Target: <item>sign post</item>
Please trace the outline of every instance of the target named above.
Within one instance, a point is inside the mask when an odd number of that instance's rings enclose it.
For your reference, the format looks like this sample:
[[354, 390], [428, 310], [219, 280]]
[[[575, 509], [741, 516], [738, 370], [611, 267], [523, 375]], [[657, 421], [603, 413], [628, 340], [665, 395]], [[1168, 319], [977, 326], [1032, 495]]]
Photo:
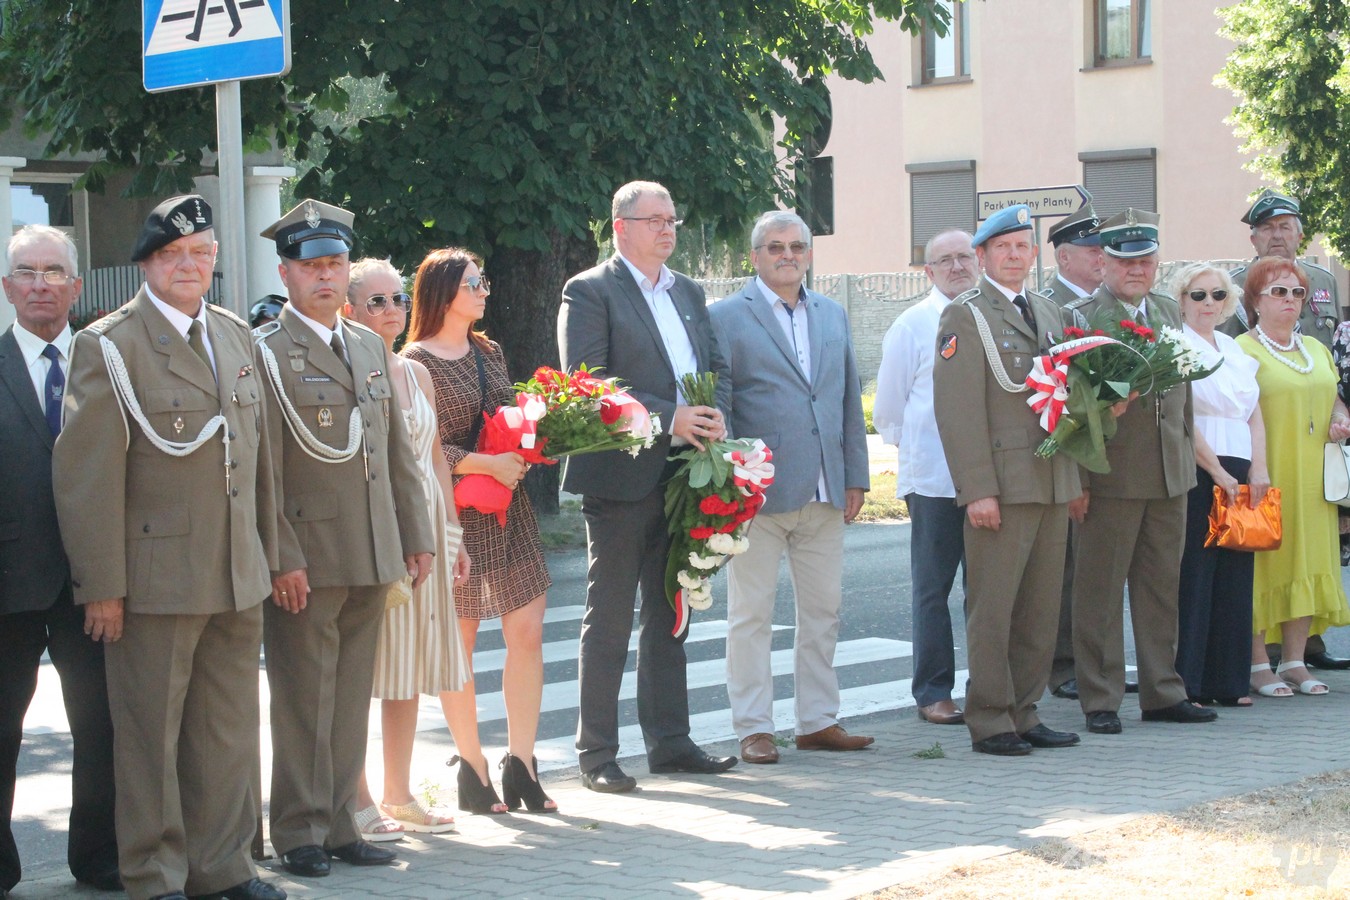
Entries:
[[246, 244], [244, 213], [243, 166], [240, 80], [280, 76], [289, 72], [291, 57], [289, 30], [289, 0], [143, 0], [143, 84], [148, 93], [216, 84], [220, 205], [215, 226], [223, 248], [221, 262], [226, 308], [245, 318], [248, 310]]
[[[1035, 240], [1038, 249], [1042, 243], [1040, 219], [1048, 217], [1061, 218], [1068, 215], [1090, 199], [1090, 194], [1080, 185], [1060, 186], [977, 192], [977, 221], [982, 221], [1000, 210], [1019, 204], [1028, 206], [1033, 220]], [[1036, 258], [1037, 282], [1038, 291], [1043, 287], [1043, 268], [1039, 251]]]

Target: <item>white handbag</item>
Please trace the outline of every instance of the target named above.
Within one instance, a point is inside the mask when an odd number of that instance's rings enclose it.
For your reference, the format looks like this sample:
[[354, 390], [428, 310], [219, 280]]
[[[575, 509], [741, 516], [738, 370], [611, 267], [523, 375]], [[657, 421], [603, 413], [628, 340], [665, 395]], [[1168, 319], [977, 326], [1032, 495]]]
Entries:
[[1329, 442], [1324, 445], [1324, 496], [1327, 501], [1350, 509], [1350, 446], [1337, 442]]

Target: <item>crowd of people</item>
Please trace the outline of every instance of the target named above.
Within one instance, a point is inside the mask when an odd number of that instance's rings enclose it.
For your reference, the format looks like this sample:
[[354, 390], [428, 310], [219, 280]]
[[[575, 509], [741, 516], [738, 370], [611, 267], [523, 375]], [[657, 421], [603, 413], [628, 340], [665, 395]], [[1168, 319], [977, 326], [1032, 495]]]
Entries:
[[[453, 831], [454, 811], [413, 794], [411, 764], [421, 695], [437, 696], [457, 752], [457, 810], [479, 814], [558, 811], [539, 781], [534, 749], [543, 689], [543, 620], [550, 581], [532, 508], [520, 486], [530, 466], [521, 454], [480, 451], [483, 416], [514, 400], [503, 349], [478, 328], [491, 294], [482, 258], [460, 247], [431, 250], [411, 281], [384, 259], [350, 260], [357, 225], [351, 212], [307, 198], [268, 228], [287, 295], [264, 298], [245, 321], [204, 301], [216, 262], [213, 210], [201, 195], [168, 198], [147, 217], [131, 251], [145, 284], [127, 305], [73, 335], [68, 314], [82, 287], [75, 246], [61, 230], [28, 225], [10, 239], [4, 287], [18, 320], [0, 339], [0, 443], [11, 460], [0, 481], [28, 518], [0, 547], [0, 722], [6, 827], [0, 834], [0, 898], [20, 880], [20, 858], [8, 825], [24, 717], [45, 650], [59, 673], [75, 746], [69, 860], [76, 881], [143, 900], [285, 898], [255, 867], [262, 829], [257, 660], [264, 650], [273, 752], [267, 833], [285, 871], [302, 879], [327, 876], [334, 864], [387, 865], [402, 834]], [[1207, 264], [1184, 267], [1157, 293], [1158, 216], [1134, 209], [1100, 222], [1089, 204], [1050, 229], [1059, 273], [1046, 295], [1025, 286], [1037, 250], [1025, 206], [997, 212], [974, 233], [943, 230], [926, 247], [932, 294], [900, 316], [886, 337], [874, 417], [885, 439], [900, 446], [898, 492], [909, 501], [914, 614], [914, 696], [923, 721], [968, 726], [974, 751], [1010, 756], [1080, 743], [1078, 734], [1050, 730], [1035, 713], [1046, 689], [1079, 699], [1091, 733], [1118, 734], [1125, 676], [1123, 595], [1128, 584], [1144, 720], [1205, 723], [1222, 706], [1328, 691], [1305, 667], [1348, 667], [1312, 638], [1350, 619], [1340, 583], [1337, 510], [1321, 498], [1321, 444], [1350, 436], [1350, 328], [1335, 328], [1335, 288], [1292, 258], [1302, 230], [1294, 200], [1265, 193], [1247, 214], [1259, 259], [1235, 275]], [[636, 703], [649, 772], [713, 776], [739, 764], [778, 764], [770, 635], [780, 564], [791, 568], [795, 617], [793, 733], [797, 751], [861, 751], [875, 742], [842, 727], [834, 655], [842, 603], [843, 536], [870, 486], [860, 378], [844, 309], [806, 286], [813, 235], [794, 212], [764, 212], [748, 236], [753, 279], [711, 307], [696, 282], [667, 268], [680, 224], [668, 190], [641, 180], [618, 188], [611, 205], [615, 255], [566, 282], [556, 328], [563, 368], [603, 368], [664, 425], [654, 448], [569, 458], [562, 487], [581, 496], [590, 573], [579, 641], [577, 753], [581, 784], [602, 794], [632, 791], [638, 781], [620, 767], [619, 697], [638, 600]], [[727, 688], [739, 755], [711, 756], [691, 739], [684, 642], [664, 593], [669, 544], [664, 489], [686, 450], [731, 435], [760, 438], [773, 451], [774, 483], [728, 571]], [[1021, 392], [1033, 361], [1071, 325], [1097, 313], [1179, 328], [1220, 369], [1204, 381], [1117, 404], [1108, 473], [1087, 473], [1066, 456], [1036, 457], [1037, 426]], [[1203, 546], [1209, 494], [1245, 486], [1256, 501], [1272, 486], [1283, 491], [1285, 544], [1254, 555]], [[473, 656], [481, 621], [497, 618], [503, 631], [507, 748], [495, 767], [479, 739]], [[954, 627], [948, 601], [959, 568], [964, 574], [969, 678], [964, 711], [955, 703]], [[503, 519], [454, 502], [459, 478], [486, 475], [512, 494]], [[370, 701], [379, 700], [384, 754], [379, 799], [364, 774]], [[701, 371], [718, 375], [715, 406], [688, 402], [680, 382]]]
[[[1308, 669], [1350, 669], [1350, 660], [1330, 656], [1319, 635], [1350, 620], [1340, 572], [1345, 521], [1323, 494], [1323, 448], [1350, 436], [1350, 325], [1341, 322], [1335, 282], [1326, 270], [1295, 259], [1304, 233], [1298, 201], [1267, 189], [1243, 216], [1257, 257], [1232, 272], [1204, 262], [1182, 266], [1159, 287], [1159, 216], [1130, 208], [1102, 222], [1089, 201], [1049, 230], [1058, 270], [1047, 290], [1036, 293], [1026, 283], [1038, 252], [1028, 207], [1014, 206], [991, 215], [973, 235], [955, 228], [939, 232], [927, 244], [925, 270], [934, 284], [929, 296], [900, 315], [885, 337], [874, 412], [877, 430], [899, 450], [897, 494], [907, 500], [911, 517], [915, 694], [919, 718], [938, 724], [967, 724], [974, 751], [1009, 756], [1079, 744], [1079, 734], [1049, 730], [1035, 713], [1043, 692], [1078, 701], [1091, 734], [1120, 734], [1123, 694], [1138, 691], [1143, 721], [1202, 723], [1217, 719], [1216, 707], [1249, 707], [1255, 697], [1319, 696], [1330, 689]], [[1026, 409], [1026, 380], [1034, 359], [1065, 338], [1065, 329], [1106, 321], [1181, 332], [1212, 374], [1179, 387], [1129, 398], [1112, 408], [1116, 433], [1106, 444], [1107, 471], [1090, 471], [1061, 455], [1037, 454], [1044, 432]], [[1252, 552], [1209, 545], [1209, 515], [1217, 492], [1257, 507], [1272, 487], [1280, 489], [1283, 540], [1277, 549]], [[964, 711], [954, 703], [953, 625], [947, 602], [959, 564], [964, 573], [969, 680]], [[1127, 681], [1123, 627], [1127, 586], [1139, 681]]]

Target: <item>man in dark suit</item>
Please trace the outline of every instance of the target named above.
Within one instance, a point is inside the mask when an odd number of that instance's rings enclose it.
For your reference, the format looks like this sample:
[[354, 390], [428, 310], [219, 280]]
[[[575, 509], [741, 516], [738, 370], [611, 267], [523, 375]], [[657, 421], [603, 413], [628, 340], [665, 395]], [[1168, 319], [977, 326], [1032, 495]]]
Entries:
[[[1181, 557], [1184, 544], [1187, 495], [1196, 482], [1190, 386], [1186, 385], [1137, 399], [1120, 418], [1116, 435], [1107, 445], [1108, 474], [1082, 473], [1084, 495], [1074, 512], [1079, 524], [1073, 591], [1073, 642], [1080, 703], [1091, 733], [1120, 734], [1119, 708], [1125, 689], [1123, 626], [1124, 591], [1127, 583], [1139, 674], [1139, 697], [1143, 721], [1204, 722], [1215, 720], [1215, 711], [1191, 704], [1174, 665], [1178, 638], [1178, 599]], [[1089, 297], [1069, 305], [1090, 322], [1134, 320], [1153, 328], [1182, 328], [1181, 312], [1175, 299], [1151, 291], [1158, 267], [1158, 218], [1155, 213], [1128, 208], [1097, 227], [1106, 259], [1103, 284]]]
[[0, 516], [0, 808], [5, 820], [0, 836], [0, 895], [14, 887], [21, 877], [20, 860], [10, 826], [23, 721], [36, 686], [42, 653], [47, 650], [59, 676], [73, 743], [72, 800], [68, 840], [68, 866], [77, 880], [104, 890], [121, 890], [115, 837], [112, 735], [101, 642], [85, 632], [85, 612], [73, 603], [68, 564], [61, 542], [52, 487], [52, 448], [61, 423], [61, 407], [72, 339], [68, 313], [81, 290], [74, 243], [61, 230], [32, 224], [15, 233], [8, 246], [10, 272], [3, 279], [5, 293], [16, 312], [16, 323], [0, 337], [0, 460], [0, 494], [6, 501]]
[[362, 840], [354, 819], [358, 783], [364, 764], [376, 648], [389, 585], [408, 574], [418, 587], [430, 570], [433, 541], [417, 462], [390, 378], [391, 367], [383, 339], [365, 327], [342, 320], [337, 311], [346, 302], [354, 217], [345, 210], [310, 199], [303, 201], [261, 234], [274, 240], [289, 298], [276, 319], [254, 331], [259, 367], [267, 381], [265, 408], [273, 438], [271, 468], [276, 483], [278, 554], [264, 628], [274, 750], [269, 815], [271, 840], [288, 872], [305, 877], [328, 876], [331, 857], [358, 866], [387, 864], [396, 854]]
[[616, 451], [570, 458], [564, 474], [563, 489], [584, 495], [582, 509], [587, 525], [589, 573], [587, 601], [580, 639], [578, 752], [583, 784], [593, 790], [612, 793], [632, 790], [637, 783], [619, 768], [618, 702], [637, 590], [642, 594], [637, 681], [638, 711], [651, 772], [719, 773], [735, 765], [736, 757], [712, 758], [690, 739], [684, 639], [671, 636], [675, 616], [665, 597], [664, 579], [669, 543], [664, 506], [664, 483], [669, 474], [668, 452], [725, 435], [722, 411], [711, 406], [687, 406], [677, 386], [681, 375], [701, 371], [728, 374], [708, 317], [703, 291], [688, 277], [671, 272], [664, 264], [674, 250], [678, 223], [668, 190], [654, 182], [631, 182], [613, 196], [612, 214], [617, 252], [613, 258], [572, 278], [564, 287], [557, 329], [562, 365], [571, 370], [584, 363], [625, 380], [633, 396], [659, 417], [665, 432], [654, 447], [633, 457]]
[[741, 758], [748, 763], [777, 763], [779, 756], [773, 737], [773, 676], [770, 663], [773, 612], [781, 562], [785, 554], [792, 571], [796, 614], [794, 661], [796, 747], [800, 750], [858, 751], [874, 743], [871, 737], [848, 734], [838, 721], [840, 697], [833, 661], [842, 602], [843, 528], [858, 514], [870, 483], [860, 384], [845, 310], [831, 299], [804, 288], [811, 257], [811, 236], [805, 222], [794, 213], [777, 210], [761, 214], [751, 233], [751, 260], [758, 274], [742, 290], [711, 307], [710, 316], [729, 370], [731, 389], [728, 419], [735, 435], [762, 439], [774, 453], [774, 483], [748, 533], [749, 549], [733, 558], [728, 569], [727, 685], [734, 727], [741, 744]]
[[286, 892], [259, 879], [249, 852], [256, 826], [252, 773], [258, 754], [258, 661], [269, 568], [275, 559], [275, 514], [268, 446], [249, 330], [241, 318], [206, 303], [216, 255], [211, 207], [199, 195], [166, 199], [147, 217], [132, 253], [146, 281], [132, 301], [79, 333], [74, 346], [63, 427], [52, 457], [57, 509], [77, 603], [84, 604], [95, 636], [103, 632], [114, 736], [120, 872], [132, 899], [204, 896], [244, 900], [284, 900]]
[[1037, 254], [1028, 207], [1020, 204], [995, 213], [980, 226], [972, 241], [984, 272], [977, 287], [956, 298], [940, 315], [934, 367], [935, 416], [959, 504], [965, 508], [964, 542], [967, 570], [967, 635], [970, 681], [964, 714], [974, 751], [996, 755], [1024, 755], [1036, 748], [1061, 748], [1080, 743], [1077, 734], [1053, 731], [1042, 723], [1035, 708], [1044, 691], [1050, 668], [1065, 553], [1069, 502], [1082, 494], [1076, 464], [1062, 454], [1044, 460], [1034, 454], [1045, 433], [1027, 405], [1025, 381], [1034, 359], [1062, 334], [1063, 313], [1052, 301], [1025, 288], [1026, 277]]

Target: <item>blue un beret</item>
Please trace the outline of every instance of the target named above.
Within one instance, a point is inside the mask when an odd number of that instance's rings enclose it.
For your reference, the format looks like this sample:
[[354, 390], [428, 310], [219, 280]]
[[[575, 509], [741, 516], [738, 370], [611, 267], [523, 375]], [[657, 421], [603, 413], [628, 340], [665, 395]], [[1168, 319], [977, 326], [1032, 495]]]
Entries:
[[1030, 209], [1026, 204], [1017, 204], [995, 212], [981, 224], [972, 239], [972, 247], [977, 247], [995, 237], [1012, 232], [1032, 229]]

